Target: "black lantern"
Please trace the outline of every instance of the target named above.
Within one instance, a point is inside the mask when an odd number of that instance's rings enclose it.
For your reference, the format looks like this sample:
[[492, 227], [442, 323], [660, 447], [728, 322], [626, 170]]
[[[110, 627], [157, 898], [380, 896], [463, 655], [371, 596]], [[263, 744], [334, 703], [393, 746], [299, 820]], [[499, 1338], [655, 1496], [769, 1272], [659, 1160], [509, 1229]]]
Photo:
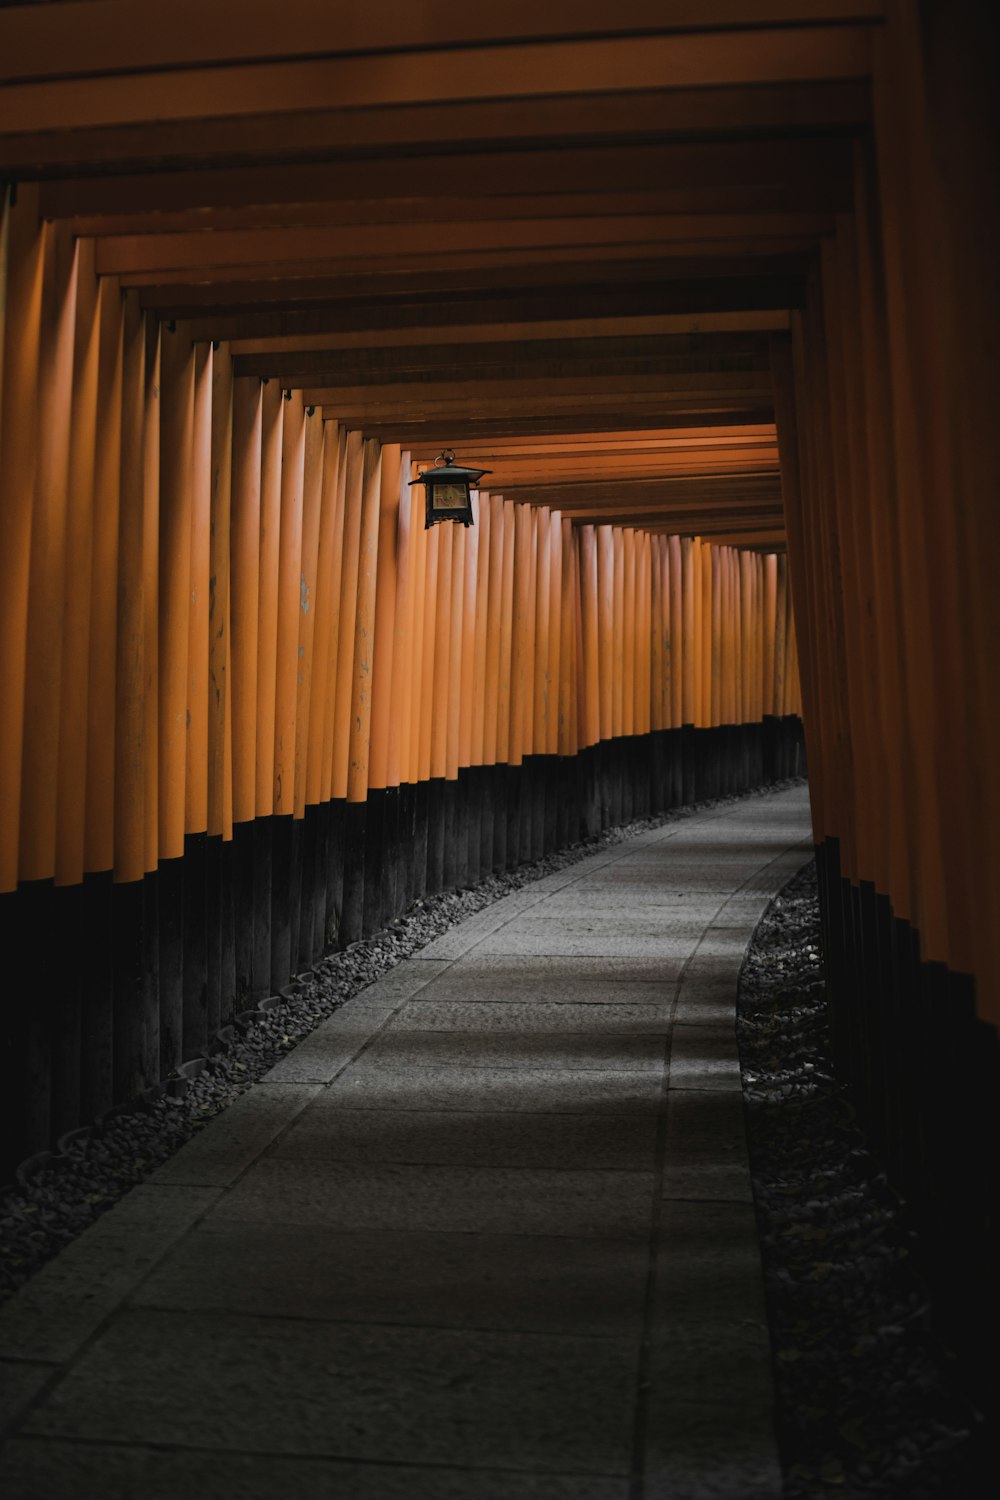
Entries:
[[426, 471], [409, 484], [424, 484], [426, 497], [425, 529], [443, 521], [459, 522], [467, 527], [474, 524], [471, 499], [471, 489], [488, 470], [465, 468], [454, 463], [455, 455], [452, 450], [445, 450], [436, 460], [436, 467]]

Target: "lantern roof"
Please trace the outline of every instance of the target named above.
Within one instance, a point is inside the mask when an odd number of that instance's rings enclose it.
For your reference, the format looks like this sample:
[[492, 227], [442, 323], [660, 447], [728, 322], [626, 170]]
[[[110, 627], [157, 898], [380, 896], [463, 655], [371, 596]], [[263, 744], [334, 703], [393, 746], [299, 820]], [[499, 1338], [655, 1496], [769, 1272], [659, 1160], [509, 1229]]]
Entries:
[[409, 481], [411, 485], [421, 483], [467, 483], [475, 487], [482, 475], [492, 472], [488, 469], [477, 469], [456, 465], [454, 461], [455, 457], [453, 450], [447, 449], [436, 459], [436, 467], [426, 471], [416, 479]]

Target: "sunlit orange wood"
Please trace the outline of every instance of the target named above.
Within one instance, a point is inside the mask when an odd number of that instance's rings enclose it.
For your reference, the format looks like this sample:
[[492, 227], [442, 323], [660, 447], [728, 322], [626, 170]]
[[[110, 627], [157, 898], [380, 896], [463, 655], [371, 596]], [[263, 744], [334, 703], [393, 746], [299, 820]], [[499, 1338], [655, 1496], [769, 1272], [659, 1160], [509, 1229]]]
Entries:
[[58, 773], [60, 688], [64, 643], [67, 500], [69, 469], [69, 441], [73, 375], [73, 344], [76, 316], [77, 257], [65, 228], [51, 225], [46, 228], [38, 376], [38, 407], [33, 416], [39, 434], [31, 522], [29, 589], [27, 604], [27, 668], [25, 678], [20, 838], [20, 875], [25, 880], [48, 878], [54, 874], [56, 846], [56, 788]]
[[[302, 533], [301, 569], [298, 596], [298, 648], [295, 751], [295, 817], [301, 819], [305, 813], [314, 686], [314, 654], [319, 543], [323, 486], [323, 419], [315, 409], [305, 416], [304, 435]], [[316, 710], [321, 716], [322, 706], [317, 693]]]
[[430, 776], [443, 779], [447, 774], [451, 686], [452, 608], [453, 537], [451, 524], [440, 524], [433, 529], [437, 532], [437, 576], [434, 603], [435, 609], [433, 683], [431, 706], [431, 753]]
[[458, 734], [458, 767], [469, 767], [473, 763], [473, 722], [476, 691], [475, 665], [477, 612], [478, 558], [482, 535], [479, 519], [482, 507], [477, 495], [473, 500], [477, 523], [464, 531], [463, 542], [464, 567], [463, 614], [461, 645], [461, 678], [459, 694], [460, 714]]
[[489, 555], [487, 606], [485, 695], [483, 737], [483, 765], [495, 765], [499, 758], [499, 720], [501, 696], [501, 640], [504, 585], [504, 559], [506, 520], [502, 496], [490, 494]]
[[512, 763], [511, 727], [512, 693], [511, 667], [515, 621], [514, 607], [516, 510], [512, 502], [504, 502], [504, 517], [501, 585], [499, 687], [497, 714], [497, 763]]
[[361, 520], [364, 495], [364, 441], [361, 432], [351, 431], [347, 433], [344, 460], [344, 517], [338, 617], [338, 634], [333, 725], [333, 761], [332, 796], [339, 799], [347, 797], [350, 744], [352, 684], [353, 677]]
[[398, 704], [394, 715], [392, 702], [393, 668], [399, 576], [398, 547], [400, 524], [400, 486], [401, 454], [397, 443], [382, 447], [381, 486], [374, 627], [371, 723], [368, 779], [370, 788], [385, 788], [389, 783], [390, 738], [395, 717], [398, 731]]
[[3, 399], [0, 429], [0, 487], [4, 509], [4, 538], [0, 553], [0, 699], [5, 709], [0, 715], [0, 890], [14, 890], [18, 876], [18, 862], [31, 530], [37, 444], [37, 400], [44, 247], [43, 229], [39, 226], [37, 188], [21, 186], [16, 207], [9, 210], [7, 287], [5, 305]]
[[332, 497], [333, 511], [332, 533], [329, 565], [325, 573], [330, 599], [329, 605], [330, 621], [323, 729], [322, 756], [322, 797], [324, 801], [336, 796], [334, 764], [336, 733], [337, 686], [339, 678], [340, 620], [346, 502], [347, 452], [347, 432], [335, 422], [324, 419], [327, 433], [324, 467], [324, 492]]
[[259, 733], [263, 733], [263, 723], [273, 720], [273, 789], [270, 807], [277, 816], [295, 813], [295, 784], [298, 696], [298, 680], [300, 676], [299, 637], [302, 595], [301, 591], [305, 440], [305, 418], [301, 397], [294, 394], [274, 409], [273, 420], [281, 423], [280, 456], [280, 522], [279, 563], [276, 594], [276, 650], [275, 705], [272, 711], [259, 712]]
[[142, 436], [143, 570], [143, 626], [144, 726], [143, 733], [145, 780], [145, 863], [147, 872], [156, 869], [160, 857], [159, 778], [160, 531], [162, 349], [162, 327], [155, 317], [146, 312], [144, 316], [145, 331]]
[[160, 532], [159, 629], [159, 850], [160, 858], [176, 858], [184, 853], [186, 742], [186, 717], [188, 709], [188, 659], [192, 538], [192, 492], [194, 393], [194, 349], [178, 332], [164, 331], [161, 344]]
[[446, 740], [445, 775], [448, 780], [457, 780], [460, 752], [461, 699], [463, 676], [463, 639], [465, 619], [465, 552], [466, 528], [450, 523], [446, 529], [450, 533], [451, 553], [451, 586], [447, 620], [449, 639], [449, 659], [446, 715], [447, 735]]
[[314, 658], [314, 690], [311, 696], [305, 799], [309, 806], [329, 801], [332, 767], [324, 748], [335, 674], [331, 661], [333, 618], [339, 595], [339, 579], [335, 579], [335, 558], [337, 549], [339, 437], [337, 423], [323, 420], [321, 437], [320, 513], [317, 573], [314, 606], [315, 611]]
[[636, 535], [634, 528], [626, 527], [621, 532], [622, 557], [621, 614], [621, 640], [622, 644], [621, 671], [622, 705], [619, 732], [624, 735], [635, 734], [636, 626], [636, 594], [637, 590]]
[[615, 549], [613, 528], [607, 524], [596, 528], [597, 544], [597, 578], [598, 638], [600, 685], [600, 740], [609, 740], [614, 734], [614, 716], [615, 676], [619, 669], [615, 654]]
[[185, 777], [185, 832], [204, 833], [208, 825], [209, 610], [210, 606], [211, 501], [213, 352], [209, 343], [195, 345], [191, 480], [191, 550], [189, 596], [188, 656], [189, 660], [187, 758]]
[[[86, 769], [91, 611], [93, 592], [92, 570], [95, 526], [94, 497], [100, 334], [98, 284], [93, 267], [93, 244], [87, 241], [79, 243], [70, 440], [68, 467], [67, 557], [64, 632], [64, 658], [61, 681], [59, 764], [57, 802], [55, 876], [57, 884], [75, 884], [81, 880], [85, 869]], [[4, 294], [0, 283], [0, 303]]]
[[364, 443], [363, 494], [363, 509], [360, 529], [350, 730], [349, 768], [347, 795], [351, 802], [363, 802], [367, 796], [372, 696], [372, 683], [382, 461], [380, 445], [376, 438]]
[[222, 836], [226, 821], [225, 804], [231, 761], [226, 745], [231, 735], [228, 665], [230, 629], [230, 546], [233, 422], [233, 388], [232, 361], [227, 345], [214, 350], [211, 417], [211, 524], [209, 606], [209, 690], [208, 735], [209, 746], [207, 828], [210, 836]]
[[261, 385], [257, 379], [237, 378], [234, 385], [232, 485], [231, 598], [231, 664], [230, 671], [232, 712], [233, 820], [239, 823], [255, 816], [256, 769], [257, 639], [261, 449]]
[[548, 624], [549, 648], [546, 687], [546, 729], [545, 754], [554, 755], [559, 752], [559, 729], [561, 650], [562, 633], [560, 595], [562, 576], [563, 530], [561, 513], [557, 509], [551, 513], [549, 541]]
[[281, 554], [282, 479], [282, 444], [285, 405], [278, 381], [269, 381], [263, 385], [261, 400], [261, 454], [257, 661], [257, 711], [256, 814], [264, 817], [275, 811], [275, 756], [279, 595], [279, 561]]
[[122, 297], [115, 281], [106, 279], [98, 284], [99, 345], [95, 431], [93, 523], [91, 564], [92, 582], [90, 623], [86, 749], [86, 800], [85, 867], [88, 871], [109, 871], [115, 863], [117, 612], [122, 441]]
[[418, 780], [427, 780], [434, 774], [432, 745], [435, 704], [435, 683], [438, 591], [440, 584], [440, 549], [441, 527], [436, 526], [423, 532], [424, 551], [423, 586], [423, 622], [421, 644], [421, 688], [419, 722], [419, 745]]
[[474, 765], [486, 764], [486, 733], [487, 701], [490, 696], [495, 696], [495, 684], [491, 684], [488, 674], [488, 642], [491, 566], [493, 542], [492, 533], [492, 509], [489, 492], [480, 490], [477, 513], [478, 540], [477, 553], [475, 635], [473, 656], [472, 705], [472, 721], [470, 751], [470, 762]]
[[[142, 503], [121, 506], [118, 542], [115, 732], [114, 879], [125, 882], [141, 879], [146, 869], [146, 738], [144, 645], [146, 632], [144, 601], [144, 507]], [[121, 373], [122, 402], [120, 475], [122, 495], [143, 496], [144, 480], [145, 329], [135, 294], [124, 298]]]

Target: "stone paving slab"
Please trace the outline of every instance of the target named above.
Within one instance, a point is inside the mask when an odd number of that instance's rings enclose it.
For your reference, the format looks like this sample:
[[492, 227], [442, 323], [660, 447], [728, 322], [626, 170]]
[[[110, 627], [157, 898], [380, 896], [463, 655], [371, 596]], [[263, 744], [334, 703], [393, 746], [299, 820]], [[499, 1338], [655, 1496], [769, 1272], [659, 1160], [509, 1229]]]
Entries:
[[0, 1492], [20, 1500], [177, 1500], [177, 1495], [205, 1495], [217, 1500], [270, 1500], [288, 1494], [299, 1500], [629, 1500], [629, 1481], [624, 1479], [431, 1466], [351, 1462], [319, 1458], [294, 1458], [199, 1451], [168, 1451], [161, 1448], [63, 1442], [53, 1446], [44, 1440], [18, 1439], [0, 1458]]
[[189, 1311], [255, 1313], [266, 1307], [270, 1316], [305, 1319], [615, 1337], [636, 1337], [642, 1332], [649, 1252], [641, 1239], [454, 1233], [438, 1231], [330, 1231], [327, 1227], [265, 1222], [248, 1235], [244, 1224], [216, 1220], [203, 1224], [143, 1286], [134, 1303]]
[[389, 1023], [385, 1038], [400, 1032], [407, 1036], [417, 1031], [462, 1033], [479, 1038], [496, 1034], [527, 1038], [536, 1034], [547, 1036], [567, 1034], [572, 1048], [572, 1034], [593, 1036], [614, 1035], [659, 1036], [670, 1033], [672, 1005], [658, 993], [650, 993], [643, 1003], [584, 1003], [517, 1000], [465, 1002], [429, 998]]
[[625, 1500], [777, 1500], [782, 1490], [770, 1420], [771, 1383], [734, 1032], [735, 985], [747, 940], [768, 899], [808, 857], [808, 802], [802, 789], [722, 806], [651, 830], [538, 881], [469, 919], [352, 999], [194, 1141], [59, 1257], [0, 1316], [0, 1416], [17, 1434], [0, 1455], [3, 1500], [153, 1500], [181, 1489], [189, 1500], [232, 1500], [284, 1493], [369, 1500]]
[[351, 1110], [344, 1108], [337, 1099], [321, 1099], [275, 1146], [272, 1156], [308, 1160], [363, 1162], [404, 1162], [427, 1165], [575, 1167], [653, 1170], [657, 1123], [655, 1112], [623, 1116], [558, 1113], [536, 1114], [515, 1111], [466, 1113], [456, 1117], [456, 1112]]
[[219, 1450], [538, 1471], [627, 1474], [631, 1464], [634, 1351], [629, 1341], [532, 1334], [319, 1322], [229, 1314], [195, 1315], [148, 1309], [127, 1309], [86, 1352], [44, 1405], [34, 1407], [23, 1424], [23, 1432], [53, 1438], [172, 1444], [183, 1433], [186, 1446]]
[[42, 1268], [0, 1314], [0, 1357], [67, 1362], [178, 1240], [199, 1221], [219, 1196], [219, 1190], [205, 1187], [139, 1185]]
[[461, 1167], [399, 1163], [349, 1163], [270, 1157], [258, 1163], [222, 1201], [208, 1222], [266, 1223], [272, 1220], [340, 1229], [397, 1231], [437, 1229], [446, 1232], [643, 1238], [648, 1232], [650, 1194], [654, 1185], [652, 1172], [636, 1171], [491, 1167]]
[[662, 1073], [665, 1049], [664, 1034], [640, 1034], [532, 1031], [524, 1034], [474, 1031], [442, 1031], [425, 1028], [408, 1012], [398, 1028], [385, 1033], [371, 1043], [364, 1058], [368, 1066], [416, 1069], [446, 1067], [540, 1069], [565, 1068]]
[[385, 1110], [525, 1111], [532, 1113], [621, 1114], [652, 1114], [658, 1110], [661, 1094], [660, 1076], [649, 1071], [527, 1067], [486, 1068], [455, 1064], [443, 1067], [396, 1066], [363, 1059], [330, 1086], [331, 1097], [346, 1108]]

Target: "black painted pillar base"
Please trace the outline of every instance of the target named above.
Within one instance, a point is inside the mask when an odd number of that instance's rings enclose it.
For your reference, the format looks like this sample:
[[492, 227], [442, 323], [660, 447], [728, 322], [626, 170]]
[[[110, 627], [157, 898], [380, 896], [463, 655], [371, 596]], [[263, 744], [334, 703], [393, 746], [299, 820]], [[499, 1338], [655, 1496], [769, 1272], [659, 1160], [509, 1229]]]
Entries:
[[386, 789], [370, 789], [367, 798], [365, 816], [364, 880], [362, 906], [362, 936], [368, 937], [382, 928], [386, 919], [384, 912], [385, 869], [387, 862], [386, 824], [388, 797]]
[[344, 807], [344, 888], [340, 935], [340, 946], [346, 947], [360, 940], [363, 933], [365, 867], [366, 803], [346, 801]]

